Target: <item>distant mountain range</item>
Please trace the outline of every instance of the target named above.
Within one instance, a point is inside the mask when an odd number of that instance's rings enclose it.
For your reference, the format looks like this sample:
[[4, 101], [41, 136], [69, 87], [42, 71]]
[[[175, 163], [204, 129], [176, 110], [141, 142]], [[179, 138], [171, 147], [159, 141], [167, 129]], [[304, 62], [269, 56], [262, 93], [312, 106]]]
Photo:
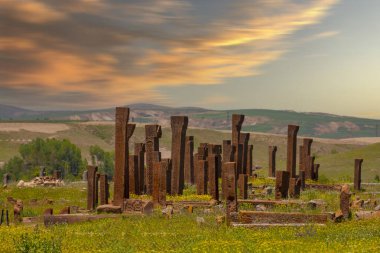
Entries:
[[[351, 117], [320, 113], [308, 113], [289, 111], [258, 109], [226, 110], [212, 110], [195, 107], [178, 107], [178, 108], [149, 104], [132, 104], [127, 106], [131, 109], [130, 117], [132, 122], [141, 123], [156, 123], [166, 127], [170, 127], [170, 116], [175, 115], [185, 115], [189, 116], [189, 127], [195, 127], [225, 130], [230, 129], [230, 123], [232, 114], [236, 113], [246, 115], [243, 127], [243, 131], [252, 131], [282, 134], [286, 133], [288, 124], [295, 124], [300, 125], [300, 135], [317, 137], [334, 138], [371, 137], [380, 136], [380, 120]], [[0, 105], [0, 121], [110, 121], [114, 121], [114, 108], [94, 110], [78, 111], [37, 111], [29, 110], [12, 106]]]

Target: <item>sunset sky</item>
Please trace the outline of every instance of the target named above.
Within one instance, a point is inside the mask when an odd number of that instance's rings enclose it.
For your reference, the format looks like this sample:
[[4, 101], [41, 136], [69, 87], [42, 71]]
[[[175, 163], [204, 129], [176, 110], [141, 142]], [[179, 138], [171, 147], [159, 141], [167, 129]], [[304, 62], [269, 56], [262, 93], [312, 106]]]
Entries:
[[374, 0], [196, 0], [134, 0], [0, 0], [0, 104], [5, 104], [43, 110], [104, 108], [133, 103], [153, 103], [174, 106], [197, 106], [215, 109], [260, 108], [320, 112], [376, 118], [380, 117], [380, 1]]

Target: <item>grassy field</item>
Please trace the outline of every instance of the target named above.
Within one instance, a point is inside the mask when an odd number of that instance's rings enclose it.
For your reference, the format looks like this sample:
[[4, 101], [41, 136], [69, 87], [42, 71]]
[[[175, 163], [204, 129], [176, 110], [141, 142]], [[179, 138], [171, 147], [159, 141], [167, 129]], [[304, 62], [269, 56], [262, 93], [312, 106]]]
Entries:
[[[218, 224], [215, 219], [216, 213], [206, 213], [198, 209], [192, 214], [185, 212], [175, 215], [169, 220], [156, 211], [152, 216], [129, 216], [70, 225], [61, 225], [47, 228], [40, 226], [11, 225], [10, 227], [0, 226], [0, 252], [375, 252], [380, 250], [380, 220], [359, 221], [353, 220], [339, 224], [329, 222], [326, 227], [319, 227], [311, 225], [303, 228], [274, 228], [258, 229], [230, 228], [223, 224]], [[52, 207], [56, 213], [65, 206], [74, 205], [84, 208], [86, 200], [86, 193], [84, 189], [85, 183], [75, 183], [59, 188], [45, 188], [19, 189], [13, 186], [0, 190], [0, 206], [6, 206], [6, 197], [11, 196], [24, 202], [24, 216], [39, 216], [45, 208]], [[328, 206], [324, 209], [310, 210], [306, 208], [302, 210], [295, 210], [287, 208], [279, 208], [274, 211], [293, 211], [310, 212], [335, 211], [338, 207], [338, 192], [320, 192], [313, 190], [302, 192], [301, 199], [307, 201], [313, 199], [324, 199]], [[193, 189], [188, 189], [183, 198], [188, 199], [208, 200], [210, 196], [192, 196]], [[256, 186], [273, 181], [261, 179], [255, 182]], [[201, 224], [196, 223], [197, 217], [203, 217], [205, 222]], [[53, 200], [51, 204], [46, 203], [46, 199]], [[175, 197], [170, 199], [179, 200]]]

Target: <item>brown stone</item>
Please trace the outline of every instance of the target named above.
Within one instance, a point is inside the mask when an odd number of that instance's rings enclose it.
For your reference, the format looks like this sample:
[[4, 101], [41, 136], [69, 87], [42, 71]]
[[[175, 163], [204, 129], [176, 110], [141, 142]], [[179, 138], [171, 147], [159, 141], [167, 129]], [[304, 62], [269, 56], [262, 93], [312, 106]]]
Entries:
[[123, 207], [124, 212], [134, 213], [145, 214], [152, 214], [153, 212], [153, 208], [154, 206], [152, 201], [143, 200], [135, 199], [126, 199], [124, 202], [124, 209]]
[[253, 145], [249, 145], [248, 147], [248, 151], [247, 166], [247, 174], [248, 176], [252, 176], [253, 166]]
[[14, 221], [17, 223], [22, 221], [23, 202], [21, 200], [17, 200], [13, 207], [14, 215]]
[[314, 223], [323, 224], [327, 223], [328, 219], [327, 214], [309, 214], [299, 213], [277, 212], [273, 212], [251, 211], [239, 211], [239, 221], [245, 224], [254, 223], [260, 223], [273, 224], [271, 223], [280, 224], [292, 224], [296, 223], [300, 224], [307, 223]]
[[347, 185], [343, 185], [342, 188], [340, 196], [340, 209], [342, 213], [344, 218], [348, 218], [350, 215], [350, 202], [351, 194], [349, 191], [349, 186]]
[[98, 167], [93, 166], [87, 166], [88, 173], [87, 188], [87, 209], [89, 210], [93, 210], [96, 208], [97, 198], [96, 200], [97, 195], [96, 192], [97, 176], [96, 176]]
[[361, 174], [363, 159], [355, 159], [355, 163], [354, 178], [354, 190], [358, 190], [357, 191], [361, 190]]
[[144, 192], [145, 180], [145, 167], [144, 169], [145, 161], [145, 144], [143, 143], [135, 143], [134, 148], [134, 155], [138, 156], [138, 188], [140, 193], [142, 193]]
[[233, 217], [232, 213], [237, 212], [237, 185], [236, 174], [237, 176], [236, 167], [236, 163], [234, 162], [229, 162], [227, 163], [223, 163], [223, 176], [225, 176], [221, 179], [226, 182], [224, 183], [225, 187], [225, 191], [224, 195], [226, 202], [226, 219], [228, 225], [232, 221]]
[[151, 194], [153, 189], [153, 163], [158, 161], [157, 160], [157, 156], [152, 152], [156, 152], [159, 151], [159, 139], [162, 135], [161, 126], [157, 125], [145, 125], [146, 145], [145, 143], [146, 153], [146, 165], [145, 178], [146, 192], [147, 194]]
[[313, 156], [306, 156], [305, 159], [305, 175], [306, 179], [313, 179], [314, 177], [314, 167], [315, 157]]
[[[163, 184], [164, 180], [165, 179], [161, 178], [162, 186], [160, 189], [160, 193], [161, 195], [160, 199], [164, 199], [164, 194], [166, 200], [166, 193], [169, 194], [171, 194], [171, 176], [172, 164], [171, 159], [163, 159], [161, 162], [161, 166], [166, 172], [166, 176], [165, 183], [166, 187], [164, 189], [164, 185]], [[160, 175], [163, 176], [163, 174]], [[163, 190], [165, 189], [165, 191]]]
[[248, 145], [250, 137], [250, 134], [248, 133], [240, 133], [239, 141], [242, 146], [242, 151], [241, 174], [247, 174], [248, 156]]
[[287, 151], [287, 170], [289, 173], [289, 177], [292, 178], [296, 176], [296, 163], [297, 143], [297, 135], [299, 128], [299, 126], [293, 125], [288, 125], [288, 132]]
[[276, 176], [275, 195], [275, 199], [287, 198], [288, 196], [289, 183], [290, 173], [287, 171], [276, 171]]
[[270, 146], [268, 147], [269, 151], [269, 167], [268, 176], [271, 177], [275, 177], [276, 173], [276, 160], [277, 146]]
[[109, 196], [109, 188], [108, 179], [106, 174], [101, 174], [99, 178], [99, 184], [100, 192], [99, 190], [100, 205], [104, 205], [108, 204]]
[[300, 171], [299, 174], [300, 172], [299, 177], [301, 186], [301, 190], [304, 190], [305, 188], [305, 184], [306, 186], [305, 181], [305, 171]]
[[243, 144], [238, 144], [237, 149], [237, 151], [235, 157], [237, 158], [236, 163], [236, 167], [238, 175], [239, 174], [243, 173], [242, 161], [243, 159]]
[[56, 178], [54, 179], [58, 180], [62, 179], [62, 174], [60, 170], [54, 170], [53, 173], [53, 178]]
[[192, 136], [186, 136], [185, 147], [184, 169], [185, 179], [185, 183], [190, 184], [194, 184], [195, 180], [194, 179], [194, 137]]
[[248, 197], [248, 176], [245, 174], [239, 174], [238, 181], [238, 185], [239, 195], [238, 195], [240, 199], [247, 199]]
[[71, 213], [70, 210], [70, 206], [66, 206], [68, 207], [64, 207], [59, 213], [60, 214], [70, 214]]
[[44, 217], [46, 215], [53, 215], [53, 209], [52, 208], [48, 208], [44, 210], [46, 211], [43, 212]]
[[158, 204], [159, 203], [159, 199], [160, 181], [161, 163], [159, 162], [154, 162], [153, 167], [153, 191], [151, 195], [152, 195], [152, 200], [154, 204]]
[[182, 195], [184, 186], [184, 167], [185, 145], [185, 140], [188, 123], [188, 116], [171, 116], [172, 141], [172, 150], [171, 154], [172, 158], [172, 166], [171, 189], [171, 195]]
[[301, 179], [298, 177], [294, 178], [290, 178], [289, 183], [289, 196], [292, 198], [299, 198], [300, 194], [301, 186]]
[[97, 206], [99, 202], [99, 181], [100, 175], [97, 171], [96, 175], [95, 184], [95, 190], [94, 188], [95, 196], [95, 206]]
[[152, 199], [154, 204], [160, 204], [164, 206], [166, 203], [166, 193], [167, 181], [168, 165], [170, 164], [170, 160], [169, 159], [165, 159], [160, 162], [156, 162], [154, 163], [153, 184], [153, 188]]
[[318, 181], [319, 177], [319, 172], [320, 164], [315, 164], [314, 167], [314, 171], [313, 176], [314, 174], [313, 180]]
[[[232, 117], [232, 145], [235, 145], [237, 148], [237, 146], [240, 142], [240, 133], [245, 116], [243, 115], [233, 114]], [[236, 160], [237, 159], [237, 155], [234, 159]]]
[[231, 142], [231, 140], [223, 140], [223, 163], [228, 162], [233, 162], [234, 158], [234, 151], [233, 146]]
[[117, 214], [122, 213], [122, 210], [120, 206], [116, 206], [108, 204], [104, 204], [106, 205], [101, 205], [96, 208], [97, 213], [113, 213]]
[[196, 166], [198, 171], [197, 174], [198, 178], [197, 179], [197, 194], [200, 195], [206, 195], [207, 193], [207, 181], [208, 161], [203, 160], [199, 160], [195, 162], [197, 162], [197, 166]]
[[208, 191], [209, 195], [211, 195], [213, 200], [219, 200], [219, 196], [218, 177], [218, 167], [219, 169], [221, 163], [220, 159], [220, 155], [214, 154], [212, 154], [208, 156]]
[[109, 215], [111, 214], [97, 215], [91, 215], [75, 214], [71, 214], [69, 215], [65, 214], [63, 215], [50, 215], [44, 216], [44, 224], [45, 226], [49, 226], [63, 224], [73, 224], [81, 222], [91, 221], [96, 220], [103, 219], [108, 218], [106, 219], [113, 218], [120, 218], [120, 215], [114, 216]]
[[136, 155], [129, 155], [129, 193], [140, 195], [139, 187], [138, 170], [138, 156]]
[[302, 146], [299, 146], [299, 172], [304, 171], [305, 171], [304, 156], [304, 146], [300, 145]]
[[[129, 197], [129, 191], [125, 191], [129, 188], [129, 176], [128, 172], [129, 162], [129, 152], [128, 143], [127, 126], [129, 118], [129, 108], [121, 107], [116, 107], [115, 124], [115, 160], [114, 183], [114, 195], [113, 204], [121, 206], [123, 203], [124, 199]], [[95, 209], [95, 206], [91, 206], [91, 210]]]
[[8, 185], [10, 180], [10, 175], [7, 173], [6, 172], [3, 176], [3, 185]]

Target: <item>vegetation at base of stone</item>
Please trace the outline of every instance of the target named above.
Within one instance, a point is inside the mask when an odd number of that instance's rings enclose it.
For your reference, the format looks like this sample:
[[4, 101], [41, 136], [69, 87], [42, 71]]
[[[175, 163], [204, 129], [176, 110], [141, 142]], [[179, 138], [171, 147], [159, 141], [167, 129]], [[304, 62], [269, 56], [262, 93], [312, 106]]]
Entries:
[[37, 138], [29, 143], [20, 145], [19, 150], [20, 156], [16, 156], [12, 158], [5, 164], [4, 169], [0, 173], [1, 174], [10, 173], [13, 180], [26, 179], [39, 175], [41, 168], [44, 167], [48, 175], [52, 174], [54, 170], [59, 170], [62, 172], [66, 179], [74, 178], [78, 176], [83, 169], [86, 163], [82, 160], [81, 151], [78, 147], [66, 139], [61, 140], [55, 139], [47, 139]]
[[108, 152], [104, 150], [97, 145], [93, 145], [95, 146], [90, 146], [90, 155], [92, 160], [92, 164], [97, 164], [99, 173], [105, 173], [109, 178], [113, 178], [114, 172], [114, 152]]

